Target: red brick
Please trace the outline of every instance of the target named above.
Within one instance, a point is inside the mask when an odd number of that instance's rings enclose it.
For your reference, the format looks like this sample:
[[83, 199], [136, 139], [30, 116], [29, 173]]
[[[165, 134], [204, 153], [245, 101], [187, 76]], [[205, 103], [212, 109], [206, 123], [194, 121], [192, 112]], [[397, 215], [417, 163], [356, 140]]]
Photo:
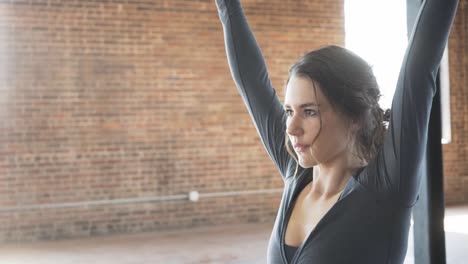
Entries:
[[[2, 66], [0, 73], [0, 208], [19, 206], [187, 194], [192, 189], [201, 193], [282, 188], [282, 180], [265, 151], [231, 78], [225, 53], [222, 27], [213, 1], [193, 0], [153, 1], [97, 1], [38, 0], [34, 1], [0, 1], [0, 59]], [[184, 200], [179, 201], [88, 206], [0, 213], [0, 241], [26, 241], [42, 239], [57, 239], [127, 232], [153, 231], [230, 223], [273, 222], [279, 205], [280, 193], [202, 199], [197, 204]], [[266, 59], [273, 84], [282, 100], [288, 67], [304, 52], [329, 44], [344, 45], [343, 0], [320, 1], [242, 0], [244, 9]], [[467, 27], [466, 8], [462, 4], [450, 40], [450, 57], [453, 143], [444, 147], [447, 203], [468, 202], [466, 139], [468, 115], [466, 72]]]

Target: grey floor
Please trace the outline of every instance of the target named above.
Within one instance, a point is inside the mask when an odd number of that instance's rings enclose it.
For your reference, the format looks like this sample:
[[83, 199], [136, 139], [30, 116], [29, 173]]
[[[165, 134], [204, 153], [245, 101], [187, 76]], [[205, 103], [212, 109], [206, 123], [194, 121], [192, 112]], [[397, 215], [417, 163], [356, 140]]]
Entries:
[[[53, 242], [40, 242], [17, 245], [9, 244], [0, 245], [0, 264], [80, 264], [84, 263], [113, 264], [145, 264], [149, 263], [182, 264], [214, 263], [233, 264], [266, 263], [266, 249], [272, 226], [268, 224], [251, 224], [249, 225], [234, 225], [203, 228], [174, 232], [136, 234], [126, 235], [119, 235]], [[468, 264], [468, 206], [462, 207], [452, 207], [447, 209], [445, 221], [447, 252], [447, 264]], [[410, 234], [408, 252], [405, 264], [413, 263], [413, 238]]]

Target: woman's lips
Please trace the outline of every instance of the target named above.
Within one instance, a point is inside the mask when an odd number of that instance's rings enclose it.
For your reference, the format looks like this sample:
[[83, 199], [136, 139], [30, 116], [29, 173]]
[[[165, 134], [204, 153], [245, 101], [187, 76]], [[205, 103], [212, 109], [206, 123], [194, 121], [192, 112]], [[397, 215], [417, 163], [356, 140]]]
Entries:
[[305, 152], [309, 147], [309, 145], [304, 145], [296, 144], [295, 146], [294, 144], [294, 149], [298, 152]]

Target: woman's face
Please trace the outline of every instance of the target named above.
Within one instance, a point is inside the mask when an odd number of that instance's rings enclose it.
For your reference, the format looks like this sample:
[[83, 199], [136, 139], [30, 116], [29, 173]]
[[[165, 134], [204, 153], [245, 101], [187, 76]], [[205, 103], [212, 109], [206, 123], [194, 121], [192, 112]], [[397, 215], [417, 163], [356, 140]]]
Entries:
[[315, 93], [313, 83], [310, 78], [292, 75], [288, 83], [286, 90], [284, 106], [287, 115], [286, 132], [297, 156], [299, 164], [304, 168], [309, 168], [319, 164], [324, 164], [329, 163], [342, 155], [346, 156], [351, 137], [347, 119], [334, 110], [322, 92], [320, 87], [316, 85]]

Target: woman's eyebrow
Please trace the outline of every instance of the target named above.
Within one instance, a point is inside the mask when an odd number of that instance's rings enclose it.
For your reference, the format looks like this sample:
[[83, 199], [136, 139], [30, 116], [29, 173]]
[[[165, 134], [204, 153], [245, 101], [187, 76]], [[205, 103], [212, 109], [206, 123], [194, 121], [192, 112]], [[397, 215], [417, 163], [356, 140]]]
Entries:
[[[314, 107], [321, 105], [314, 102], [309, 102], [311, 103], [305, 103], [300, 105], [300, 106], [298, 107], [303, 108], [311, 106], [316, 106]], [[284, 104], [283, 107], [285, 108], [289, 108], [291, 107], [287, 104]]]

